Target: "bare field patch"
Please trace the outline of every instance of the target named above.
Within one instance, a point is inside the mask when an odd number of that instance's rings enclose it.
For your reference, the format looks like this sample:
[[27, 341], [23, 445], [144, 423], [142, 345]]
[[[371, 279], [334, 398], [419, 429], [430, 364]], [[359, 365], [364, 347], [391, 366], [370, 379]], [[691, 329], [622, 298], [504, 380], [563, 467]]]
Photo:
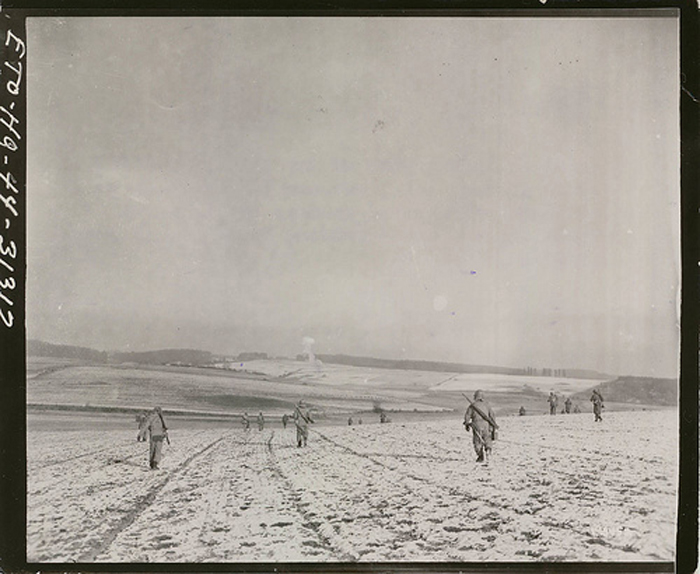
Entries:
[[506, 417], [490, 464], [476, 464], [471, 444], [458, 419], [381, 425], [313, 427], [308, 449], [295, 448], [293, 427], [246, 431], [236, 428], [172, 429], [161, 470], [147, 470], [147, 445], [135, 442], [133, 431], [31, 432], [28, 438], [27, 556], [30, 562], [149, 562], [524, 561], [670, 561], [674, 558], [677, 451], [677, 411], [667, 410], [641, 413], [621, 412], [607, 414], [603, 423], [593, 424], [592, 415]]
[[29, 379], [46, 374], [68, 367], [83, 364], [83, 361], [66, 358], [42, 357], [27, 357], [26, 364], [27, 378]]

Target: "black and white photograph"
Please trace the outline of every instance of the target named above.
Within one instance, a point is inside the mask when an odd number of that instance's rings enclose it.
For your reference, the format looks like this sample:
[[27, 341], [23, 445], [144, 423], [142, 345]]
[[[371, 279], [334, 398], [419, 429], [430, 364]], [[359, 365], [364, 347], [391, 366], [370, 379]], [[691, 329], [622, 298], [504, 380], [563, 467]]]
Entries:
[[135, 564], [538, 563], [673, 563], [678, 549], [681, 232], [679, 14], [671, 9], [637, 13], [513, 16], [39, 16], [26, 18], [26, 559], [28, 563]]

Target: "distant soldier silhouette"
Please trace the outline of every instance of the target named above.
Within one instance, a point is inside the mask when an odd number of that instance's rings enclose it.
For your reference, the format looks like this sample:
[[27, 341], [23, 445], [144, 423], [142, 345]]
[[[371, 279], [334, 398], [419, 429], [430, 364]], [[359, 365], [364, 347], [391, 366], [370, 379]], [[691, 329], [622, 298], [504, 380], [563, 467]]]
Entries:
[[241, 420], [244, 430], [249, 430], [250, 426], [250, 421], [247, 412], [246, 412], [242, 415]]
[[556, 415], [557, 411], [558, 399], [554, 392], [550, 392], [549, 399], [548, 397], [548, 402], [550, 406], [550, 415]]
[[495, 437], [496, 426], [495, 416], [490, 405], [484, 400], [482, 390], [477, 390], [474, 394], [474, 402], [470, 404], [465, 413], [464, 420], [464, 425], [467, 432], [471, 430], [473, 434], [473, 444], [477, 457], [477, 462], [486, 462], [490, 456], [492, 449], [492, 444]]
[[353, 422], [352, 416], [349, 417], [347, 422], [348, 426], [352, 426]]
[[286, 429], [289, 417], [286, 413], [282, 416], [282, 420], [283, 428], [285, 428]]
[[307, 445], [308, 435], [308, 424], [314, 422], [304, 401], [301, 399], [295, 409], [294, 415], [293, 415], [297, 433], [297, 446], [302, 447]]
[[580, 408], [578, 404], [577, 403], [574, 407], [573, 412], [575, 414], [579, 414], [581, 412]]
[[519, 416], [525, 416], [526, 414], [526, 410], [524, 406], [521, 406], [519, 410]]
[[260, 412], [257, 418], [257, 422], [259, 431], [262, 431], [264, 428], [265, 420], [262, 412]]
[[359, 418], [358, 420], [358, 424], [361, 425], [363, 424], [362, 418]]
[[602, 421], [602, 410], [604, 407], [602, 394], [596, 389], [594, 389], [590, 400], [593, 404], [593, 410], [595, 417], [595, 422]]
[[139, 424], [139, 428], [137, 436], [137, 442], [146, 442], [148, 437], [148, 425], [149, 413], [141, 413], [135, 418]]
[[570, 414], [571, 412], [572, 401], [571, 400], [569, 397], [567, 397], [565, 403], [565, 412], [566, 414]]
[[162, 449], [163, 441], [166, 440], [169, 442], [166, 425], [160, 407], [156, 407], [148, 418], [147, 428], [150, 435], [149, 462], [150, 468], [154, 470], [159, 468], [159, 464], [162, 457]]
[[389, 423], [390, 421], [390, 420], [387, 414], [383, 411], [380, 414], [380, 423]]

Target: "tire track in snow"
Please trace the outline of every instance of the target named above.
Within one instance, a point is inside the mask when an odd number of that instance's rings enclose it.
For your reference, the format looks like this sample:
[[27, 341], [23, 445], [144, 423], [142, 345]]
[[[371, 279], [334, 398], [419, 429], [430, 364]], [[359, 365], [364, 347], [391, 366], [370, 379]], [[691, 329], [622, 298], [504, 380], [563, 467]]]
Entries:
[[[559, 468], [549, 468], [548, 472], [553, 474], [558, 478], [565, 478], [568, 485], [580, 483], [581, 479], [587, 480], [595, 479], [605, 488], [619, 488], [619, 478], [614, 471], [596, 468], [584, 476], [577, 472], [572, 472]], [[401, 460], [406, 459], [417, 459], [434, 460], [440, 462], [461, 462], [465, 459], [448, 456], [420, 455], [415, 454], [371, 452], [354, 453], [369, 457], [392, 458]], [[550, 444], [523, 443], [509, 440], [499, 439], [502, 443], [537, 449], [561, 451], [571, 453], [584, 460], [590, 461], [592, 455], [601, 456], [600, 451], [585, 448], [580, 452], [569, 449], [561, 449]], [[528, 478], [540, 486], [548, 486], [552, 481], [544, 478], [538, 472], [528, 473]], [[655, 460], [642, 457], [636, 457], [632, 455], [624, 455], [625, 459], [648, 464]], [[616, 453], [605, 453], [607, 459], [612, 459], [618, 458]], [[444, 452], [452, 452], [439, 445], [433, 445]], [[667, 492], [656, 489], [658, 494], [673, 494]], [[519, 514], [530, 514], [532, 513], [515, 510]], [[350, 448], [343, 445], [339, 445], [345, 448]]]
[[[81, 454], [35, 466], [30, 469], [30, 472], [36, 472], [50, 467], [59, 465], [74, 461], [78, 459], [97, 455], [109, 451], [113, 451], [120, 446], [118, 444], [104, 447]], [[122, 457], [114, 457], [114, 462], [123, 462], [134, 458], [143, 456], [143, 452], [138, 453]], [[134, 443], [131, 439], [127, 442], [124, 442], [124, 446], [128, 447], [134, 446], [138, 447], [144, 443]], [[193, 438], [205, 433], [206, 431], [202, 430], [192, 434]], [[58, 481], [57, 484], [62, 481]]]
[[[61, 478], [51, 481], [47, 485], [43, 485], [41, 489], [29, 491], [28, 495], [35, 497], [41, 496], [44, 492], [54, 490], [60, 485], [67, 482], [71, 482], [75, 481], [75, 477], [70, 473], [64, 473]], [[135, 458], [144, 456], [142, 452], [120, 458], [114, 462], [131, 464], [129, 461]], [[42, 502], [32, 501], [32, 509], [35, 510], [45, 506], [55, 504], [50, 500]], [[32, 479], [27, 482], [39, 482], [40, 478], [33, 476], [37, 471], [33, 469], [28, 469], [28, 475], [32, 475]], [[100, 487], [96, 487], [90, 492], [100, 492], [113, 487], [113, 485], [107, 485]], [[88, 455], [74, 457], [70, 459], [66, 459], [58, 463], [46, 466], [56, 466], [65, 462], [70, 462]]]
[[314, 517], [304, 509], [300, 495], [295, 491], [294, 486], [290, 479], [284, 474], [282, 470], [273, 448], [272, 443], [275, 434], [274, 430], [267, 442], [268, 453], [270, 462], [270, 467], [272, 471], [279, 479], [288, 493], [296, 511], [303, 519], [303, 526], [313, 532], [320, 542], [321, 547], [335, 557], [341, 562], [356, 561], [358, 556], [337, 548], [330, 538], [322, 533], [314, 521]]
[[[226, 496], [231, 485], [228, 481], [227, 468], [223, 465], [215, 465], [211, 468], [220, 475], [220, 480], [211, 480], [212, 488], [216, 488], [215, 496], [209, 499], [206, 506], [202, 523], [199, 528], [198, 539], [205, 546], [209, 546], [209, 539], [208, 537], [217, 526], [211, 519], [212, 514], [215, 514], [216, 509], [226, 505]], [[244, 431], [243, 439], [229, 439], [227, 442], [231, 444], [247, 446], [254, 444], [261, 444], [257, 441], [253, 441], [249, 433]], [[232, 431], [237, 433], [241, 431]]]
[[[113, 451], [115, 447], [111, 446], [100, 449], [72, 457], [49, 463], [41, 467], [28, 469], [28, 473], [32, 475], [41, 470], [77, 460], [89, 456], [98, 454], [107, 451]], [[137, 453], [119, 457], [112, 457], [106, 464], [127, 464], [142, 467], [129, 461], [143, 457], [146, 461], [148, 457], [148, 449], [145, 452], [141, 451]], [[63, 477], [49, 482], [48, 485], [44, 485], [41, 492], [35, 491], [28, 493], [33, 496], [39, 496], [47, 490], [53, 490], [58, 486], [64, 483], [74, 481], [74, 476], [70, 473], [65, 473]], [[95, 487], [90, 491], [91, 495], [97, 493], [113, 488], [113, 483], [101, 486]], [[50, 501], [43, 502], [35, 502], [31, 505], [33, 510], [39, 509], [54, 504]], [[138, 448], [144, 446], [142, 442], [135, 446], [133, 442], [129, 441], [127, 448], [131, 446]], [[199, 431], [193, 435], [193, 438], [205, 433], [207, 431]], [[38, 478], [34, 478], [33, 481], [38, 481]]]
[[[352, 522], [357, 519], [370, 520], [373, 528], [385, 533], [391, 533], [391, 540], [400, 544], [417, 537], [423, 539], [423, 534], [416, 534], [415, 528], [420, 524], [403, 520], [395, 521], [391, 505], [385, 502], [372, 507], [367, 514], [360, 516], [343, 516], [343, 507], [328, 506], [325, 501], [324, 495], [320, 495], [321, 507], [329, 511], [340, 512], [340, 520], [345, 523]], [[408, 485], [403, 475], [400, 480], [392, 482], [392, 490], [390, 498], [394, 500], [398, 499], [393, 508], [398, 509], [403, 507], [403, 501], [409, 499], [419, 506], [430, 504], [432, 499], [417, 489]], [[314, 430], [316, 436], [329, 442], [333, 447], [348, 450], [352, 456], [358, 456], [366, 463], [377, 466], [380, 470], [379, 475], [386, 471], [395, 472], [390, 466], [368, 457], [364, 457], [358, 453], [330, 439], [322, 432]], [[376, 540], [368, 545], [360, 544], [356, 547], [348, 547], [345, 554], [350, 556], [353, 561], [360, 561], [365, 554], [373, 551], [372, 547], [377, 548]], [[330, 539], [336, 539], [335, 546], [339, 547], [344, 545], [343, 533], [339, 531], [335, 525], [330, 528], [329, 524]], [[339, 478], [333, 472], [329, 478]], [[311, 491], [310, 496], [315, 497], [319, 495]], [[397, 548], [391, 548], [390, 552], [395, 552]], [[352, 483], [347, 485], [352, 489]]]
[[600, 450], [583, 447], [577, 450], [569, 449], [549, 444], [540, 444], [525, 442], [520, 442], [499, 438], [498, 442], [518, 446], [544, 450], [552, 450], [558, 453], [563, 452], [588, 461], [592, 456], [600, 456], [603, 454], [611, 458], [631, 460], [638, 460], [648, 464], [654, 462], [656, 458], [648, 458], [631, 455], [622, 451], [607, 451], [601, 454]]
[[105, 447], [98, 449], [94, 450], [78, 455], [73, 456], [56, 461], [49, 462], [42, 465], [35, 466], [30, 470], [33, 472], [42, 470], [46, 468], [63, 464], [82, 458], [90, 456], [94, 456], [99, 454], [103, 452], [111, 450], [114, 447]]
[[[461, 489], [440, 484], [423, 477], [418, 476], [408, 470], [403, 474], [414, 481], [426, 484], [448, 493], [451, 497], [458, 497], [461, 501], [476, 502], [486, 505], [495, 509], [520, 516], [533, 516], [531, 512], [523, 511], [516, 508], [473, 495]], [[561, 523], [554, 521], [543, 521], [542, 526], [549, 527], [575, 533], [582, 537], [589, 539], [590, 543], [599, 545], [610, 549], [632, 554], [637, 552], [627, 546], [622, 546], [607, 542], [594, 533], [576, 528], [569, 523]], [[387, 470], [396, 470], [384, 463], [375, 459], [372, 455], [359, 452], [330, 438], [316, 430], [319, 437], [338, 448], [371, 462]], [[404, 484], [400, 485], [410, 492], [416, 493], [410, 486]], [[391, 453], [382, 456], [392, 457]], [[404, 458], [400, 454], [399, 458]]]
[[443, 456], [408, 454], [391, 453], [371, 452], [365, 452], [364, 455], [370, 457], [385, 457], [403, 459], [417, 459], [432, 460], [440, 462], [464, 462], [463, 458]]
[[76, 562], [94, 562], [96, 557], [106, 552], [119, 534], [133, 524], [144, 511], [153, 503], [157, 496], [169, 482], [172, 478], [187, 468], [193, 460], [205, 453], [219, 443], [224, 440], [230, 432], [222, 436], [210, 443], [205, 447], [191, 455], [181, 463], [159, 484], [152, 488], [135, 503], [130, 511], [112, 528], [102, 537], [100, 546], [82, 554]]

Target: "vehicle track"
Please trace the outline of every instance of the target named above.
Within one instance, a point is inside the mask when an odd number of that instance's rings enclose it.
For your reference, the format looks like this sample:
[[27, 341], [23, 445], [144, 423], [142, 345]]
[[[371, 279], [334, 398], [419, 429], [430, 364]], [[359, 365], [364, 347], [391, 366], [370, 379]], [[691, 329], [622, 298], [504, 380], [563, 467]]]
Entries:
[[[347, 508], [342, 506], [329, 508], [325, 510], [338, 512], [342, 522], [353, 522], [357, 518], [373, 521], [380, 530], [387, 533], [391, 533], [391, 539], [395, 541], [404, 540], [423, 539], [423, 535], [415, 529], [421, 525], [410, 520], [394, 520], [394, 513], [389, 505], [380, 503], [376, 506], [371, 506], [369, 512], [361, 516], [350, 516], [346, 514]], [[412, 487], [403, 480], [404, 475], [401, 480], [392, 483], [395, 490], [392, 494], [392, 498], [401, 499], [410, 498], [418, 506], [429, 504], [433, 501], [417, 488]], [[345, 450], [367, 462], [378, 467], [383, 471], [396, 472], [391, 467], [379, 461], [361, 454], [330, 439], [323, 433], [314, 429], [315, 435], [326, 440], [335, 447]], [[354, 552], [352, 548], [344, 553], [354, 556], [353, 560], [359, 560], [365, 554], [372, 551], [365, 547], [363, 551], [358, 548], [359, 552]], [[330, 523], [325, 523], [329, 526], [328, 531], [332, 533], [334, 529], [339, 536], [343, 535], [334, 527], [330, 529]], [[345, 487], [352, 488], [352, 484], [346, 482]], [[420, 481], [433, 486], [429, 481]], [[338, 478], [333, 473], [330, 478]], [[336, 541], [335, 546], [340, 546]], [[408, 478], [415, 481], [413, 477]]]
[[193, 460], [205, 453], [222, 441], [233, 431], [228, 431], [227, 433], [213, 441], [203, 448], [192, 454], [169, 473], [162, 482], [153, 487], [139, 499], [122, 519], [102, 537], [100, 545], [81, 555], [77, 561], [80, 562], [94, 562], [96, 557], [106, 552], [119, 534], [134, 523], [138, 518], [154, 501], [158, 495], [173, 477], [177, 475], [187, 468]]
[[[486, 499], [475, 496], [459, 488], [447, 486], [417, 475], [409, 471], [404, 471], [404, 476], [408, 477], [415, 481], [426, 484], [448, 493], [451, 497], [456, 497], [463, 501], [480, 503], [503, 512], [510, 513], [520, 516], [532, 515], [529, 512]], [[628, 547], [607, 542], [594, 533], [574, 527], [569, 523], [559, 523], [555, 521], [547, 521], [544, 525], [569, 532], [573, 532], [585, 538], [593, 539], [595, 543], [607, 548], [631, 554], [637, 553]], [[393, 470], [391, 467], [377, 460], [370, 455], [359, 452], [328, 437], [316, 429], [316, 434], [324, 440], [338, 448], [364, 459], [368, 460], [375, 464], [388, 470]], [[411, 493], [416, 493], [412, 488], [404, 484], [403, 487]]]
[[417, 459], [432, 460], [440, 462], [463, 462], [464, 458], [455, 457], [427, 455], [392, 453], [373, 452], [369, 451], [362, 453], [365, 455], [371, 457], [383, 457], [403, 459]]
[[[91, 456], [95, 456], [105, 452], [112, 451], [112, 452], [119, 448], [122, 442], [117, 443], [84, 453], [59, 460], [50, 462], [40, 465], [32, 466], [30, 470], [31, 472], [38, 471], [70, 462], [79, 459]], [[144, 455], [141, 452], [119, 458], [119, 462], [133, 459]], [[124, 447], [139, 446], [133, 440], [123, 441]], [[198, 436], [206, 432], [204, 429], [191, 435], [194, 437]]]
[[34, 466], [29, 470], [33, 472], [37, 471], [67, 463], [73, 461], [83, 458], [91, 456], [95, 456], [107, 451], [114, 450], [114, 446], [108, 446], [77, 455], [73, 456], [56, 461], [49, 462], [41, 465]]
[[[226, 474], [226, 469], [221, 465], [214, 465], [214, 470], [217, 474], [212, 476], [212, 485], [216, 490], [215, 495], [208, 500], [202, 523], [199, 528], [198, 537], [199, 542], [204, 546], [208, 546], [209, 539], [208, 535], [215, 526], [211, 518], [211, 516], [217, 508], [226, 504], [226, 496], [229, 485]], [[244, 440], [229, 440], [230, 444], [245, 445], [249, 444], [248, 435], [244, 435]]]
[[[546, 450], [553, 450], [557, 452], [562, 452], [576, 456], [580, 458], [587, 459], [593, 455], [601, 456], [600, 451], [590, 448], [582, 447], [578, 450], [568, 449], [562, 447], [554, 446], [550, 444], [540, 444], [512, 441], [513, 440], [499, 438], [498, 441], [507, 444], [511, 444], [517, 446], [527, 447]], [[605, 455], [628, 460], [637, 460], [639, 458], [621, 451], [606, 451]], [[641, 458], [645, 462], [650, 462], [654, 459]]]
[[[66, 473], [63, 477], [52, 481], [42, 489], [42, 491], [51, 490], [64, 483], [73, 481], [76, 479], [70, 473]], [[118, 462], [137, 466], [129, 461], [138, 457], [148, 457], [143, 453], [136, 453], [136, 454], [125, 456], [118, 459]], [[32, 502], [32, 509], [35, 510], [47, 505], [53, 505], [53, 501], [38, 502], [34, 499]], [[113, 487], [111, 485], [107, 485], [102, 487], [94, 487], [92, 492], [100, 492]], [[38, 491], [30, 491], [27, 493], [31, 496], [39, 496], [42, 494]], [[77, 459], [78, 458], [84, 458], [84, 456], [74, 457], [70, 459], [66, 459], [61, 462], [69, 462]], [[31, 474], [47, 467], [42, 467], [42, 469], [28, 469]], [[62, 463], [58, 463], [50, 466], [57, 466]]]
[[[440, 462], [459, 462], [465, 459], [452, 456], [421, 455], [389, 452], [368, 452], [364, 451], [361, 453], [357, 452], [358, 455], [365, 455], [369, 457], [378, 457], [400, 459], [419, 459], [434, 460]], [[590, 460], [591, 455], [602, 456], [598, 451], [591, 449], [582, 449], [583, 453], [568, 449], [560, 449], [549, 444], [544, 445], [506, 440], [498, 438], [498, 442], [536, 449], [561, 451], [573, 454], [582, 460]], [[595, 468], [595, 479], [606, 486], [614, 486], [618, 483], [618, 479], [614, 471]], [[632, 455], [624, 454], [619, 455], [615, 452], [606, 452], [604, 456], [607, 459], [616, 459], [623, 458], [645, 464], [651, 463], [653, 459], [636, 457]], [[578, 481], [582, 478], [579, 473], [558, 469], [547, 469], [558, 477], [564, 477], [569, 481]], [[530, 479], [539, 484], [547, 484], [547, 479], [541, 477], [539, 473], [533, 473]], [[434, 446], [445, 452], [451, 452], [438, 445]], [[656, 491], [665, 494], [674, 494], [664, 491]]]
[[274, 430], [267, 442], [268, 454], [270, 462], [270, 468], [284, 486], [287, 491], [296, 511], [303, 518], [303, 526], [315, 534], [320, 543], [321, 547], [335, 557], [341, 562], [356, 561], [358, 556], [344, 551], [336, 547], [330, 538], [322, 533], [314, 521], [314, 517], [310, 515], [303, 505], [300, 495], [296, 492], [293, 484], [289, 478], [283, 472], [272, 445], [272, 441], [275, 435]]

